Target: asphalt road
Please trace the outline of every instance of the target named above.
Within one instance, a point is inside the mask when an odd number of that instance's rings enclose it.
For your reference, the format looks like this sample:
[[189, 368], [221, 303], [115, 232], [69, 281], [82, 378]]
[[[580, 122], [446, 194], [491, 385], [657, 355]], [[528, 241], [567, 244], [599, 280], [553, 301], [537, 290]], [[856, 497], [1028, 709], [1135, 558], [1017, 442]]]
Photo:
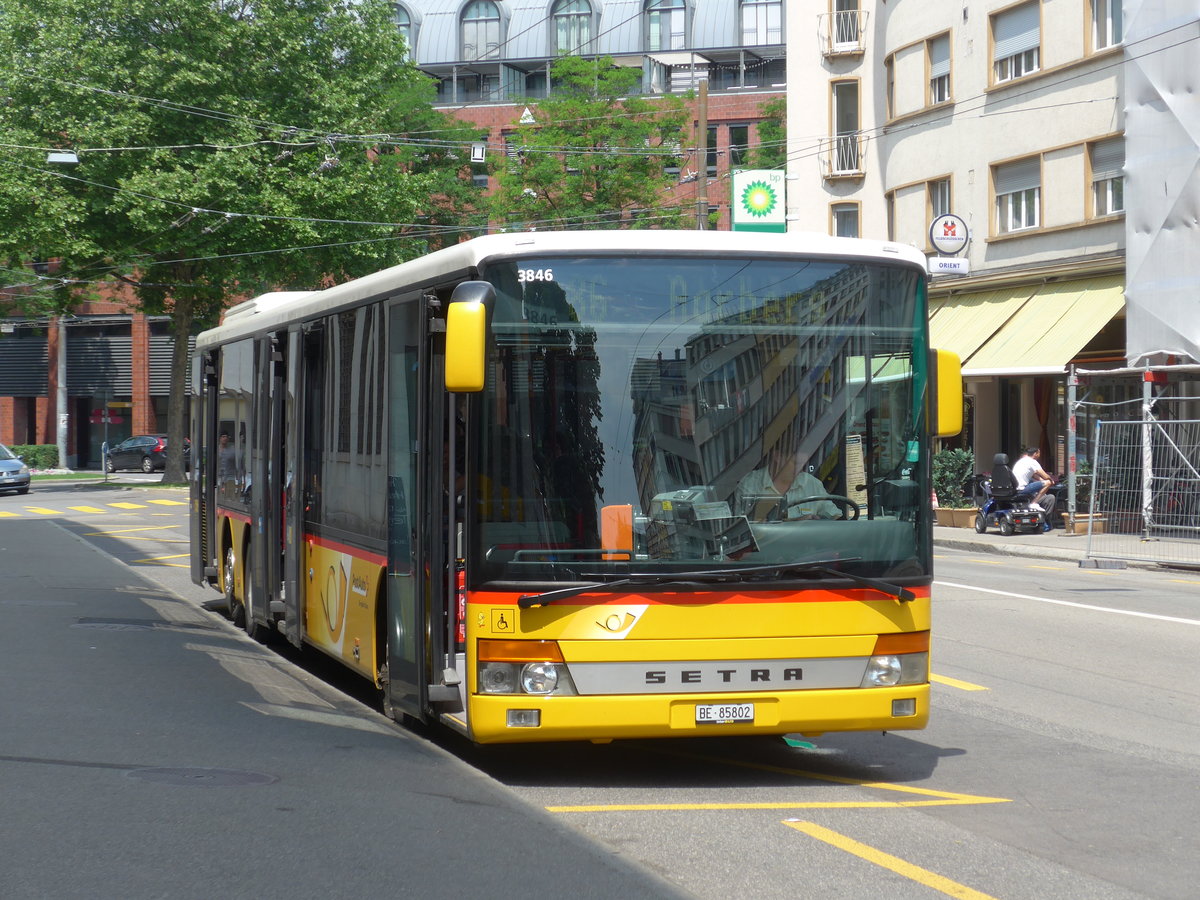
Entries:
[[[618, 853], [582, 837], [568, 826], [420, 736], [407, 732], [108, 555], [45, 512], [0, 518], [0, 557], [4, 562], [0, 650], [5, 675], [0, 697], [0, 790], [4, 810], [0, 838], [0, 895], [7, 899], [118, 898], [580, 896], [677, 897], [673, 888]], [[80, 513], [95, 531], [134, 527], [122, 512]], [[21, 498], [22, 506], [49, 511], [48, 492]], [[106, 510], [107, 499], [93, 492], [76, 505]], [[79, 499], [59, 491], [56, 501]]]
[[[664, 880], [697, 898], [800, 897], [1192, 898], [1200, 875], [1200, 844], [1194, 837], [1195, 812], [1200, 807], [1200, 690], [1192, 677], [1200, 651], [1200, 574], [1168, 569], [1082, 570], [1072, 561], [940, 549], [935, 607], [933, 718], [925, 732], [821, 736], [802, 748], [779, 741], [692, 741], [474, 748], [449, 735], [413, 736], [374, 714], [363, 691], [351, 696], [315, 678], [311, 659], [277, 655], [249, 641], [201, 605], [217, 596], [188, 582], [181, 525], [186, 507], [150, 501], [185, 499], [177, 493], [109, 489], [90, 495], [98, 514], [73, 510], [56, 518], [60, 527], [117, 559], [142, 588], [120, 600], [195, 618], [139, 633], [108, 635], [131, 648], [163, 642], [154, 670], [178, 675], [178, 684], [153, 686], [147, 702], [173, 725], [168, 733], [144, 732], [173, 752], [131, 755], [138, 766], [220, 767], [280, 777], [270, 785], [209, 790], [172, 788], [174, 794], [261, 796], [255, 792], [290, 790], [297, 817], [239, 798], [234, 823], [198, 844], [220, 871], [229, 857], [238, 876], [264, 865], [257, 858], [269, 847], [356, 873], [368, 884], [373, 861], [344, 853], [365, 824], [378, 842], [405, 822], [429, 841], [413, 843], [409, 832], [391, 846], [452, 860], [456, 874], [468, 854], [490, 869], [489, 896], [526, 896], [521, 872], [546, 858], [515, 850], [517, 822], [490, 843], [498, 812], [460, 840], [451, 812], [468, 804], [461, 790], [449, 804], [429, 801], [461, 780], [410, 761], [410, 745], [464, 770], [461, 782], [521, 798], [538, 828], [556, 825], [596, 841], [601, 866], [641, 865], [641, 890], [660, 891]], [[318, 867], [270, 858], [255, 888], [303, 873], [297, 896], [316, 896], [328, 884], [310, 876]], [[100, 628], [80, 618], [137, 616], [48, 606], [37, 612], [74, 639]], [[141, 653], [130, 652], [86, 683], [82, 690], [112, 694], [111, 680], [140, 684]], [[36, 498], [46, 513], [27, 512], [35, 496], [0, 499], [0, 512], [22, 508], [23, 524], [77, 504], [75, 490]], [[58, 664], [31, 649], [54, 642], [26, 632], [19, 649], [50, 673]], [[570, 892], [605, 897], [612, 884], [591, 880], [585, 865]], [[62, 727], [89, 747], [90, 718], [68, 714]], [[385, 814], [366, 799], [383, 772]], [[45, 754], [71, 762], [108, 758], [78, 752]], [[430, 897], [460, 883], [421, 880]], [[193, 716], [201, 722], [199, 743], [184, 740]], [[0, 859], [14, 859], [9, 839], [0, 837]], [[382, 728], [361, 733], [348, 719]], [[338, 829], [326, 853], [327, 828]], [[332, 681], [353, 691], [356, 680]], [[0, 776], [13, 767], [0, 758]]]

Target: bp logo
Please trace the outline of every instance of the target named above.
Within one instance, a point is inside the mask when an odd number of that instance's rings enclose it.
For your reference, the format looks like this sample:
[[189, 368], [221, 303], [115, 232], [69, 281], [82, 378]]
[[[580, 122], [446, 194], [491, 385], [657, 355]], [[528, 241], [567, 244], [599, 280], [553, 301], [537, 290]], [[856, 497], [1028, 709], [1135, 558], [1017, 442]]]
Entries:
[[742, 193], [741, 202], [744, 210], [750, 215], [758, 217], [765, 217], [775, 209], [778, 201], [775, 189], [766, 183], [761, 181], [750, 182]]

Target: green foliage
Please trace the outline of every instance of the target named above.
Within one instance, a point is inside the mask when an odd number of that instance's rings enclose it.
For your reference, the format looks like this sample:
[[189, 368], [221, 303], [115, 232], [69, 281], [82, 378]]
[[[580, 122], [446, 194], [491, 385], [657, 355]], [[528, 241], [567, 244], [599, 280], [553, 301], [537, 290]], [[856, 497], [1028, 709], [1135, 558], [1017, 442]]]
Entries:
[[944, 449], [935, 454], [932, 459], [932, 480], [939, 507], [948, 508], [967, 508], [973, 505], [971, 498], [967, 496], [965, 486], [974, 473], [974, 456], [971, 451], [962, 449]]
[[[366, 274], [423, 252], [476, 196], [463, 162], [473, 131], [433, 111], [434, 84], [405, 59], [388, 0], [233, 0], [0, 0], [0, 54], [7, 62], [0, 79], [0, 129], [8, 146], [0, 149], [0, 280], [26, 286], [4, 294], [18, 310], [34, 315], [68, 311], [83, 298], [117, 284], [128, 287], [147, 312], [173, 315], [176, 344], [169, 415], [173, 448], [181, 447], [187, 336], [214, 321], [231, 299], [278, 288], [308, 289]], [[76, 166], [46, 164], [46, 147], [70, 148], [80, 156]], [[27, 266], [34, 259], [58, 261], [48, 278], [38, 280]]]
[[8, 448], [19, 457], [32, 469], [45, 470], [59, 467], [57, 445], [15, 445]]
[[518, 126], [512, 140], [517, 153], [491, 164], [498, 186], [492, 197], [493, 217], [517, 227], [558, 228], [679, 227], [684, 224], [685, 208], [668, 198], [678, 178], [663, 171], [668, 166], [679, 166], [688, 137], [684, 127], [690, 119], [680, 96], [667, 96], [651, 101], [634, 95], [642, 70], [615, 66], [611, 58], [591, 59], [566, 55], [553, 62], [551, 96], [530, 110], [535, 123]]
[[749, 169], [785, 169], [787, 160], [786, 133], [786, 97], [777, 97], [762, 103], [759, 108], [764, 118], [758, 124], [759, 145], [749, 152]]

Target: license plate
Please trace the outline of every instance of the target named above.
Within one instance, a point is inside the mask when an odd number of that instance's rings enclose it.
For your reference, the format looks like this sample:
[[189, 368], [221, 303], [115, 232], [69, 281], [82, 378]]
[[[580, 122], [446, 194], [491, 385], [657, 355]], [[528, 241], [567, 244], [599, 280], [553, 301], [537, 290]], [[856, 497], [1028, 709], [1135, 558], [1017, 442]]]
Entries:
[[754, 722], [754, 706], [751, 702], [741, 704], [708, 704], [696, 706], [696, 724], [721, 724], [735, 722]]

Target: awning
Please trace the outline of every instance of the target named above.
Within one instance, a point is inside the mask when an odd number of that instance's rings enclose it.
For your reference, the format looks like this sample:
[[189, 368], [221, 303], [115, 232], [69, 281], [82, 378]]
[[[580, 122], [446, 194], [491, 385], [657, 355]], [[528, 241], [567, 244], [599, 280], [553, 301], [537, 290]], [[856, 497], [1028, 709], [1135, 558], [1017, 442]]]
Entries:
[[1124, 306], [1124, 277], [1116, 275], [1090, 279], [1055, 283], [1004, 292], [986, 292], [947, 298], [930, 311], [931, 346], [960, 353], [964, 377], [1063, 374], [1067, 365]]
[[1027, 286], [1021, 288], [964, 294], [932, 302], [930, 312], [930, 346], [956, 352], [964, 363], [996, 334], [1014, 317], [1034, 293], [1036, 286]]

